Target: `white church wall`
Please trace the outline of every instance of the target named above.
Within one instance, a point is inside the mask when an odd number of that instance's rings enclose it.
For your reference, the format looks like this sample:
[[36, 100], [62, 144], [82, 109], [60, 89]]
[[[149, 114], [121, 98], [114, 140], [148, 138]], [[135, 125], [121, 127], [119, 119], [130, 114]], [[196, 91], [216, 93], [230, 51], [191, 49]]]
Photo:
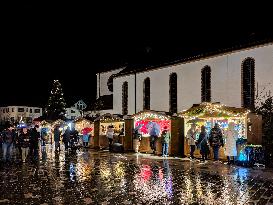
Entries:
[[[142, 111], [143, 109], [143, 91], [144, 79], [148, 77], [150, 78], [151, 99], [150, 106], [151, 110], [165, 111], [169, 111], [169, 75], [173, 72], [177, 73], [178, 93], [177, 92], [178, 112], [187, 109], [193, 105], [201, 102], [201, 71], [204, 66], [208, 65], [211, 69], [211, 96], [212, 102], [220, 102], [229, 106], [241, 107], [242, 103], [241, 94], [241, 66], [244, 59], [248, 57], [251, 57], [255, 59], [255, 79], [259, 86], [259, 90], [266, 86], [267, 93], [270, 89], [273, 95], [273, 44], [269, 45], [253, 48], [216, 56], [204, 59], [182, 64], [170, 66], [145, 72], [137, 73], [137, 112]], [[128, 101], [129, 114], [134, 114], [134, 75], [127, 76], [122, 76], [114, 79], [114, 109], [116, 113], [122, 113], [122, 84], [124, 81], [128, 81], [129, 91]]]
[[107, 85], [107, 83], [109, 79], [112, 75], [117, 73], [124, 69], [125, 68], [121, 68], [119, 69], [113, 70], [105, 72], [98, 73], [97, 76], [97, 97], [98, 99], [99, 95], [101, 96], [105, 95], [109, 95], [113, 93], [113, 92], [110, 91]]
[[128, 76], [124, 76], [117, 78], [114, 79], [113, 87], [114, 91], [113, 100], [113, 107], [114, 113], [118, 114], [122, 114], [122, 87], [124, 82], [128, 82], [128, 114], [134, 114], [135, 110], [135, 77], [134, 75], [130, 75]]

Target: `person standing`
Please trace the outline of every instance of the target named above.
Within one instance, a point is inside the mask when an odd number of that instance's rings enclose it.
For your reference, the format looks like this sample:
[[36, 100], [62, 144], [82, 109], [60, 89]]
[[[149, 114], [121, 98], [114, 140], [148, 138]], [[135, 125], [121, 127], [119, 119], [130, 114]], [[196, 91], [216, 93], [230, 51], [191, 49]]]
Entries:
[[90, 138], [88, 133], [84, 133], [83, 136], [83, 145], [86, 149], [88, 146], [89, 142], [89, 138]]
[[226, 155], [228, 160], [228, 164], [231, 164], [231, 157], [233, 157], [233, 162], [234, 164], [236, 159], [237, 153], [237, 151], [236, 142], [238, 138], [238, 133], [235, 129], [235, 124], [234, 122], [230, 122], [228, 125], [228, 129], [224, 132], [225, 138], [226, 136], [225, 150], [225, 155]]
[[30, 135], [30, 143], [29, 150], [30, 148], [30, 153], [33, 157], [34, 160], [37, 160], [38, 158], [38, 151], [39, 147], [38, 143], [39, 145], [40, 133], [38, 131], [39, 127], [40, 126], [36, 125], [35, 126], [32, 130], [31, 128]]
[[144, 125], [141, 124], [137, 126], [133, 131], [134, 138], [135, 148], [135, 152], [138, 153], [139, 153], [139, 148], [141, 143], [140, 143], [142, 139], [141, 127]]
[[214, 159], [217, 163], [219, 160], [219, 151], [220, 147], [224, 145], [223, 143], [223, 139], [222, 132], [220, 128], [218, 123], [215, 123], [215, 125], [211, 130], [209, 137], [209, 141], [211, 146], [212, 146], [214, 155]]
[[168, 131], [168, 127], [166, 126], [162, 129], [164, 129], [162, 132], [161, 136], [162, 148], [162, 157], [167, 157], [168, 155], [168, 150], [170, 139], [170, 132]]
[[13, 143], [14, 143], [15, 136], [15, 132], [13, 132], [13, 128], [12, 125], [8, 124], [6, 129], [3, 131], [2, 138], [3, 138], [2, 142], [3, 156], [3, 160], [6, 161], [10, 161], [12, 156]]
[[193, 159], [194, 159], [194, 153], [196, 145], [197, 134], [198, 134], [197, 132], [196, 125], [194, 122], [192, 125], [191, 123], [191, 128], [188, 130], [187, 135], [188, 144], [190, 147], [190, 158]]
[[68, 148], [70, 141], [70, 136], [71, 132], [69, 126], [68, 126], [65, 131], [63, 135], [63, 140], [65, 147], [65, 151], [69, 150], [68, 149]]
[[55, 125], [57, 126], [54, 128], [54, 138], [55, 148], [55, 152], [61, 151], [60, 150], [60, 138], [61, 132], [59, 128], [61, 127], [59, 125]]
[[201, 131], [199, 135], [199, 136], [197, 143], [199, 148], [200, 146], [200, 152], [202, 156], [202, 161], [205, 162], [208, 158], [209, 150], [208, 139], [206, 131], [204, 124], [202, 127], [201, 125]]
[[113, 125], [109, 125], [107, 129], [106, 136], [108, 138], [109, 144], [109, 151], [113, 150], [112, 149], [112, 146], [114, 133], [114, 129]]
[[27, 129], [28, 128], [23, 128], [19, 136], [19, 143], [22, 150], [22, 161], [24, 164], [26, 160], [28, 155], [29, 149], [29, 141], [30, 137], [28, 132]]

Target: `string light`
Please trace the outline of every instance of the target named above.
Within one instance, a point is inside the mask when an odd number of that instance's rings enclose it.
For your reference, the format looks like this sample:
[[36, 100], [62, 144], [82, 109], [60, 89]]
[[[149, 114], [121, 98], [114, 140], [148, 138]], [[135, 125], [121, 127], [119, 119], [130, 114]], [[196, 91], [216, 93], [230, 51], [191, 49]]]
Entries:
[[170, 120], [170, 117], [166, 115], [160, 114], [157, 113], [152, 111], [148, 112], [146, 111], [142, 111], [144, 112], [140, 112], [134, 115], [133, 116], [134, 120], [136, 121], [145, 120], [143, 119], [148, 120]]
[[225, 117], [223, 118], [232, 117], [246, 117], [250, 110], [243, 108], [239, 108], [229, 107], [225, 105], [217, 103], [213, 103], [203, 102], [205, 103], [201, 103], [199, 106], [193, 107], [179, 114], [180, 117], [198, 118], [215, 117]]

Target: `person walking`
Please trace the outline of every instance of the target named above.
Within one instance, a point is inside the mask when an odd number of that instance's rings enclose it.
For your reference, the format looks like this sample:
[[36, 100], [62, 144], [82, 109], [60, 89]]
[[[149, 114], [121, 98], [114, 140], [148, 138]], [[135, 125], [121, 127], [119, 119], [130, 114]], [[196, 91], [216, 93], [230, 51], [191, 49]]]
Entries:
[[109, 151], [113, 150], [112, 149], [112, 146], [114, 134], [114, 126], [113, 125], [109, 125], [107, 129], [106, 136], [108, 138], [109, 144]]
[[202, 126], [201, 127], [201, 131], [199, 135], [198, 141], [197, 142], [198, 146], [200, 149], [200, 153], [202, 156], [202, 161], [205, 162], [208, 158], [209, 151], [208, 138], [206, 131], [206, 129], [204, 125]]
[[54, 127], [54, 138], [55, 148], [55, 152], [61, 151], [60, 150], [60, 141], [61, 131], [59, 130], [60, 126], [59, 125], [56, 125], [55, 129]]
[[22, 158], [21, 158], [23, 163], [25, 163], [29, 152], [29, 142], [30, 138], [27, 128], [23, 128], [19, 136], [19, 143], [22, 150]]
[[3, 156], [3, 160], [6, 161], [11, 161], [13, 145], [15, 138], [15, 132], [13, 132], [13, 128], [12, 125], [8, 124], [6, 129], [3, 131], [2, 138], [2, 144]]
[[214, 160], [217, 162], [219, 162], [219, 151], [220, 147], [224, 145], [223, 140], [222, 132], [220, 128], [218, 123], [215, 123], [215, 125], [211, 130], [209, 137], [209, 142], [213, 149], [214, 156]]
[[166, 126], [162, 129], [164, 129], [162, 132], [161, 136], [162, 150], [162, 157], [167, 157], [168, 155], [168, 150], [170, 139], [170, 132], [168, 131], [168, 127]]
[[39, 126], [37, 125], [35, 125], [35, 127], [31, 129], [30, 134], [30, 141], [29, 139], [30, 145], [29, 147], [30, 151], [31, 156], [32, 154], [33, 160], [38, 160], [38, 153], [39, 145], [40, 133], [38, 132]]
[[[236, 157], [237, 155], [237, 151], [236, 142], [238, 138], [238, 133], [235, 129], [235, 124], [234, 122], [230, 122], [228, 125], [228, 128], [224, 133], [226, 140], [226, 142], [224, 148], [224, 152], [227, 157], [228, 161], [228, 164], [232, 164], [231, 163], [235, 164]], [[231, 161], [231, 157], [233, 157], [233, 161]]]
[[196, 142], [198, 131], [197, 133], [196, 125], [194, 122], [192, 125], [191, 123], [191, 127], [188, 131], [186, 137], [187, 135], [188, 144], [190, 147], [190, 158], [193, 159], [194, 159], [194, 153], [196, 146]]

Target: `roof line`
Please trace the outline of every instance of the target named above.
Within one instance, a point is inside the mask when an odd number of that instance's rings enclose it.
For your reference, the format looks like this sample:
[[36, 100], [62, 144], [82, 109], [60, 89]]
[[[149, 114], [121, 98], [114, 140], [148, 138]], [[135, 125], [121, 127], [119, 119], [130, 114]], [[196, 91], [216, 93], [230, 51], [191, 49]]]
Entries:
[[160, 69], [168, 67], [176, 66], [182, 64], [186, 64], [186, 63], [198, 61], [206, 59], [214, 58], [220, 56], [227, 55], [232, 53], [241, 52], [239, 51], [249, 50], [255, 48], [263, 47], [269, 45], [273, 45], [273, 41], [271, 42], [267, 42], [257, 43], [256, 41], [256, 45], [254, 45], [246, 47], [243, 46], [236, 48], [233, 47], [224, 49], [219, 49], [222, 51], [214, 51], [201, 54], [184, 58], [175, 61], [164, 63], [160, 64], [162, 65], [155, 66], [151, 66], [143, 67], [147, 70], [135, 71], [130, 71], [123, 73], [120, 74], [118, 73], [114, 75], [114, 78], [117, 78], [126, 76], [131, 75], [135, 73], [142, 73]]

